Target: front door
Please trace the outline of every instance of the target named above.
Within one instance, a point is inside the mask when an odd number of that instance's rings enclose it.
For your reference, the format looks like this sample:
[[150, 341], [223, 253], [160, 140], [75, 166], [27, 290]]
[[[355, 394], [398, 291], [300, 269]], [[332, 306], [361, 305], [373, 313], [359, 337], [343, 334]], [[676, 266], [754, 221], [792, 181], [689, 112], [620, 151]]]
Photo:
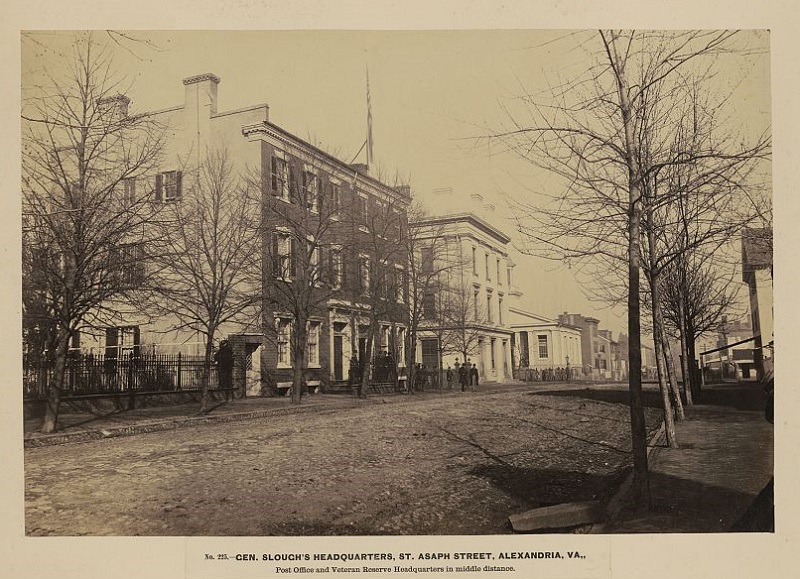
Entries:
[[334, 376], [334, 381], [343, 381], [343, 335], [334, 335], [333, 352]]

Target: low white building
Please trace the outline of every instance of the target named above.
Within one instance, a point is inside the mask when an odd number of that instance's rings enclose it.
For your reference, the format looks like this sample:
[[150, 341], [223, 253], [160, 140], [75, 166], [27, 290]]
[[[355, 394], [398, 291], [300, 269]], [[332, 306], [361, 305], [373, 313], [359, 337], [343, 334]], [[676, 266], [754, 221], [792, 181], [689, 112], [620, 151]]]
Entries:
[[514, 349], [514, 367], [540, 370], [562, 368], [581, 368], [583, 364], [581, 348], [581, 329], [522, 309], [513, 305], [509, 310], [509, 324], [513, 333]]

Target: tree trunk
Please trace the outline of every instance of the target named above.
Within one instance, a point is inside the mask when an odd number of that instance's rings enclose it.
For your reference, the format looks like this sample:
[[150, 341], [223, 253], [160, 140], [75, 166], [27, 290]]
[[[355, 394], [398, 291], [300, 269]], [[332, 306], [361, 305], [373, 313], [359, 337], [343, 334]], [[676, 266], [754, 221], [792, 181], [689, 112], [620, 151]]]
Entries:
[[683, 421], [685, 418], [684, 410], [681, 398], [681, 394], [677, 384], [677, 377], [671, 352], [671, 348], [663, 325], [661, 331], [662, 341], [669, 385], [676, 414], [679, 421]]
[[62, 325], [59, 329], [56, 344], [56, 354], [52, 378], [48, 386], [48, 397], [45, 415], [41, 427], [41, 432], [47, 434], [55, 432], [58, 426], [58, 418], [60, 409], [61, 393], [63, 387], [69, 346], [70, 333], [69, 329]]
[[206, 414], [209, 410], [210, 369], [212, 360], [213, 344], [215, 331], [213, 328], [208, 331], [205, 347], [203, 372], [201, 386], [201, 398], [199, 414]]
[[[670, 448], [678, 448], [675, 430], [673, 409], [667, 382], [664, 354], [662, 328], [662, 321], [660, 313], [660, 305], [658, 299], [658, 278], [651, 274], [651, 301], [653, 316], [653, 331], [656, 365], [664, 415], [664, 422], [667, 442]], [[648, 232], [648, 237], [653, 236], [652, 232]], [[650, 240], [652, 253], [653, 240]]]
[[625, 159], [628, 170], [628, 264], [629, 268], [628, 283], [629, 379], [629, 386], [632, 446], [634, 473], [633, 492], [634, 500], [637, 505], [642, 505], [642, 499], [649, 507], [649, 492], [647, 454], [647, 434], [642, 399], [641, 366], [640, 285], [640, 245], [641, 200], [640, 177], [634, 152], [634, 138], [627, 82], [622, 59], [616, 54], [612, 54], [614, 48], [607, 44], [609, 59], [616, 76], [620, 109], [624, 131]]
[[369, 387], [370, 379], [370, 374], [372, 355], [372, 350], [377, 322], [374, 313], [371, 313], [367, 339], [364, 351], [364, 360], [361, 361], [361, 379], [359, 387], [359, 397], [365, 397]]
[[292, 381], [291, 404], [300, 404], [302, 399], [306, 361], [305, 355], [307, 335], [306, 324], [306, 319], [296, 318], [295, 328], [292, 334], [291, 344], [292, 356]]
[[696, 352], [695, 333], [691, 321], [687, 319], [686, 324], [687, 334], [686, 332], [689, 371], [691, 390], [692, 396], [696, 398], [700, 391], [701, 386], [696, 371], [695, 373], [696, 365], [695, 360]]

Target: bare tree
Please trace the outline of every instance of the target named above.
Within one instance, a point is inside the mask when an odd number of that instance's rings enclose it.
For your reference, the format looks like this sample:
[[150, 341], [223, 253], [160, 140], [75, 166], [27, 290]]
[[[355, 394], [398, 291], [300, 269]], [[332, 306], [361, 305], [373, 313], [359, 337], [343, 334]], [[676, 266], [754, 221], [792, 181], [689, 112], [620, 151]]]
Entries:
[[358, 386], [359, 395], [365, 395], [370, 381], [375, 340], [381, 322], [395, 323], [399, 321], [408, 322], [407, 297], [406, 293], [407, 277], [405, 273], [409, 261], [407, 243], [402, 240], [408, 235], [407, 202], [410, 198], [410, 187], [395, 179], [394, 193], [381, 198], [358, 196], [358, 181], [360, 177], [357, 173], [354, 184], [355, 204], [351, 222], [351, 261], [355, 266], [356, 273], [354, 283], [350, 286], [354, 327], [356, 312], [362, 312], [368, 319], [367, 335], [360, 361], [360, 380]]
[[42, 83], [26, 87], [23, 103], [22, 185], [25, 256], [31, 259], [22, 271], [27, 272], [26, 291], [36, 286], [35, 295], [43, 299], [36, 308], [26, 307], [26, 313], [46, 316], [54, 355], [54, 369], [42, 431], [51, 432], [56, 429], [70, 341], [83, 323], [102, 321], [116, 312], [106, 307], [110, 300], [131, 295], [143, 284], [142, 246], [145, 227], [156, 211], [146, 193], [133, 189], [134, 179], [148, 174], [157, 162], [164, 140], [163, 128], [149, 115], [127, 113], [129, 99], [120, 93], [124, 80], [117, 77], [111, 49], [96, 40], [92, 33], [76, 36], [72, 54], [56, 65], [69, 73], [45, 74]]
[[275, 339], [278, 352], [278, 359], [292, 368], [291, 402], [298, 405], [302, 399], [308, 365], [308, 341], [311, 319], [329, 300], [342, 294], [348, 284], [347, 258], [351, 234], [352, 196], [347, 196], [340, 183], [324, 176], [322, 161], [312, 155], [303, 160], [272, 157], [272, 166], [264, 170], [262, 179], [265, 196], [262, 226], [266, 257], [264, 294], [265, 334]]
[[[629, 380], [635, 489], [641, 497], [647, 487], [646, 433], [641, 395], [641, 347], [640, 278], [642, 263], [643, 217], [671, 196], [648, 195], [650, 184], [664, 168], [702, 162], [704, 152], [674, 150], [666, 144], [682, 117], [670, 114], [671, 107], [679, 103], [694, 74], [708, 80], [709, 60], [733, 52], [735, 32], [720, 31], [648, 32], [600, 31], [597, 37], [599, 47], [585, 77], [556, 88], [545, 103], [529, 94], [522, 97], [531, 121], [510, 114], [515, 126], [499, 135], [519, 155], [563, 180], [564, 189], [551, 196], [547, 203], [520, 208], [520, 232], [534, 244], [533, 251], [542, 256], [568, 262], [599, 274], [624, 268], [628, 276], [617, 288], [624, 287], [627, 297], [629, 347]], [[756, 144], [735, 148], [733, 155], [757, 157], [768, 148], [768, 138], [762, 137]], [[621, 295], [614, 291], [610, 297], [617, 299]], [[719, 150], [722, 158], [731, 151]]]
[[245, 323], [255, 318], [255, 307], [259, 304], [260, 280], [260, 260], [254, 260], [254, 255], [258, 255], [260, 234], [260, 188], [245, 178], [237, 175], [225, 148], [206, 150], [199, 167], [182, 171], [183, 190], [180, 197], [164, 203], [159, 219], [153, 226], [162, 242], [162, 250], [152, 255], [158, 281], [152, 285], [156, 295], [151, 307], [156, 313], [174, 316], [173, 330], [191, 330], [204, 336], [204, 362], [199, 413], [205, 414], [209, 408], [210, 371], [219, 330], [229, 323]]

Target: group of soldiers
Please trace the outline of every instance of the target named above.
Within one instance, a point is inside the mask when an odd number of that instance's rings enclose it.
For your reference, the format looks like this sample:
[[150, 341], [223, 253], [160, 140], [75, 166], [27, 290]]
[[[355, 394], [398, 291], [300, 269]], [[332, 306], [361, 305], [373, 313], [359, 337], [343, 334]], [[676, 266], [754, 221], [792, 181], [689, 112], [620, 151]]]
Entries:
[[543, 381], [567, 381], [571, 378], [570, 374], [571, 372], [569, 368], [557, 367], [558, 368], [535, 369], [528, 369], [521, 373], [522, 380], [527, 381], [532, 381], [536, 382]]

